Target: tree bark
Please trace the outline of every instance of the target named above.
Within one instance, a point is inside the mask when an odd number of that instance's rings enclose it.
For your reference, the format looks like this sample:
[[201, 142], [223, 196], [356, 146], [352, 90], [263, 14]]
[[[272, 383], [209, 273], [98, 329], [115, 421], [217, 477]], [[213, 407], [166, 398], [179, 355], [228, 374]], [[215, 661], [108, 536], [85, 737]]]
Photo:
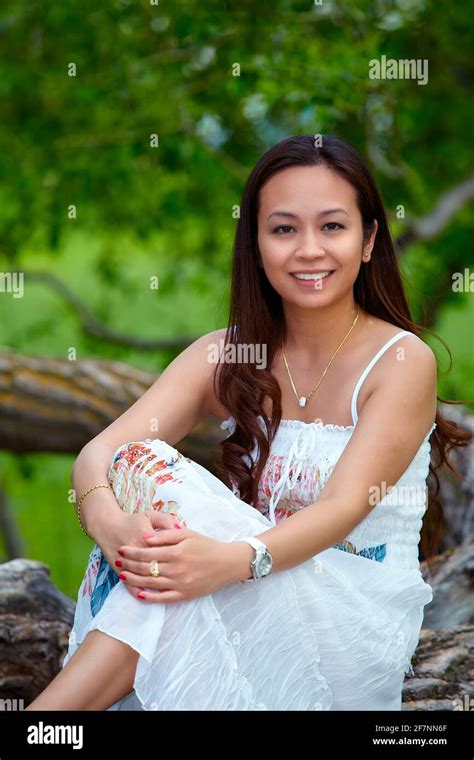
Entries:
[[[36, 357], [3, 351], [0, 355], [0, 448], [18, 453], [40, 452], [58, 452], [78, 454], [82, 447], [125, 411], [152, 385], [157, 376], [122, 363], [97, 359], [89, 359], [70, 361], [60, 358]], [[213, 418], [209, 417], [202, 420], [193, 432], [177, 445], [182, 453], [210, 469], [217, 454], [217, 444], [225, 435]]]

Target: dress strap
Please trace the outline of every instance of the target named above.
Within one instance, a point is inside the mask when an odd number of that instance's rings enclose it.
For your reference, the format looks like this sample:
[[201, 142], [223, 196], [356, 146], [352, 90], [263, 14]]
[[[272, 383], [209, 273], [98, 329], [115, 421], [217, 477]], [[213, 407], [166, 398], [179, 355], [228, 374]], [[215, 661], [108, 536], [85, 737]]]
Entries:
[[404, 330], [398, 333], [386, 342], [372, 359], [361, 375], [355, 387], [352, 398], [351, 409], [353, 424], [355, 425], [358, 419], [357, 404], [358, 395], [361, 387], [367, 376], [375, 364], [390, 346], [402, 337], [406, 335], [414, 335], [414, 337], [418, 337], [414, 333]]

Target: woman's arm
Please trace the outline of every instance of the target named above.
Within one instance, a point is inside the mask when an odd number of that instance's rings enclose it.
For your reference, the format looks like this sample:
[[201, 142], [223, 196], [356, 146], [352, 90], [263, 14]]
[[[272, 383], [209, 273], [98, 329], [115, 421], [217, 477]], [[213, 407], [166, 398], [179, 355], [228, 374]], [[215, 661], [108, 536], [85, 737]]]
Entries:
[[[126, 442], [143, 440], [149, 438], [159, 438], [173, 445], [194, 429], [202, 417], [210, 412], [210, 402], [212, 390], [212, 381], [215, 365], [208, 361], [209, 346], [214, 343], [218, 345], [226, 330], [218, 330], [200, 337], [169, 364], [149, 389], [127, 410], [104, 430], [83, 447], [73, 465], [71, 476], [77, 499], [89, 488], [100, 483], [107, 483], [107, 474], [113, 453]], [[111, 533], [122, 529], [124, 513], [120, 509], [113, 492], [100, 488], [93, 491], [85, 497], [81, 505], [81, 520], [86, 529], [98, 543], [105, 538], [109, 538]], [[118, 543], [127, 543], [125, 537]]]
[[[436, 389], [437, 369], [434, 354], [427, 345], [410, 339], [410, 344], [406, 343], [403, 359], [399, 360], [396, 352], [389, 349], [379, 363], [381, 380], [364, 405], [353, 434], [337, 463], [317, 502], [296, 512], [288, 519], [258, 536], [267, 546], [273, 558], [272, 572], [288, 569], [308, 559], [341, 541], [366, 517], [391, 486], [395, 485], [407, 468], [417, 452], [436, 415]], [[241, 570], [236, 570], [239, 581], [249, 577], [248, 558], [243, 550], [240, 558], [234, 553]], [[374, 492], [380, 498], [374, 499]]]
[[[108, 484], [107, 476], [114, 450], [112, 446], [108, 445], [103, 441], [85, 446], [75, 461], [71, 473], [71, 482], [74, 490], [76, 503], [80, 496], [93, 485], [101, 483]], [[100, 488], [90, 492], [82, 502], [80, 511], [81, 521], [86, 531], [98, 542], [103, 530], [111, 529], [113, 525], [118, 524], [123, 513], [112, 490]]]

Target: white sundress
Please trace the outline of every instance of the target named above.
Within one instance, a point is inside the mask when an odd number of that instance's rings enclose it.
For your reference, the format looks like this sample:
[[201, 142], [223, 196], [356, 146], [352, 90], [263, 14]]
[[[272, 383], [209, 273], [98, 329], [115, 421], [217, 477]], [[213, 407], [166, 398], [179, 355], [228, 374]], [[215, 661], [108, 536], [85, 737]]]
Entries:
[[[430, 459], [430, 439], [434, 423], [397, 485], [395, 500], [388, 493], [342, 542], [285, 571], [276, 572], [255, 583], [235, 583], [203, 597], [172, 604], [144, 603], [132, 597], [95, 544], [80, 588], [64, 666], [90, 630], [98, 629], [130, 645], [139, 655], [132, 692], [107, 709], [118, 710], [401, 710], [402, 684], [418, 642], [425, 606], [433, 599], [432, 588], [422, 577], [417, 553], [423, 516], [426, 508], [426, 482]], [[231, 541], [250, 535], [258, 536], [295, 511], [316, 501], [357, 424], [357, 395], [368, 373], [387, 348], [409, 332], [401, 331], [384, 345], [363, 372], [352, 395], [352, 426], [282, 420], [260, 483], [257, 508], [245, 503], [213, 474], [159, 438], [123, 444], [115, 453], [107, 476], [121, 508], [129, 512], [150, 509], [170, 510], [184, 517], [189, 528], [221, 541]], [[220, 426], [232, 430], [236, 423], [231, 417]]]

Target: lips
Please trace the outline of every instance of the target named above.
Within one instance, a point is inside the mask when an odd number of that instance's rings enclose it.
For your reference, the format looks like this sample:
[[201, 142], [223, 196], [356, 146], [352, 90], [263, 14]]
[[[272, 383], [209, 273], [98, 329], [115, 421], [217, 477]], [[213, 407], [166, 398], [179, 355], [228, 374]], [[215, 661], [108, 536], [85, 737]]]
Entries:
[[289, 273], [298, 279], [318, 279], [323, 278], [333, 273], [334, 270], [320, 270], [316, 271], [301, 271], [295, 272]]
[[[318, 272], [314, 271], [308, 271], [306, 272], [302, 271], [289, 273], [293, 279], [301, 286], [308, 288], [308, 287], [316, 290], [322, 287], [332, 276], [335, 270], [324, 270], [324, 272], [329, 272], [322, 277], [323, 270], [319, 270]], [[306, 275], [306, 277], [297, 277], [296, 274]], [[320, 275], [317, 278], [316, 275]]]

